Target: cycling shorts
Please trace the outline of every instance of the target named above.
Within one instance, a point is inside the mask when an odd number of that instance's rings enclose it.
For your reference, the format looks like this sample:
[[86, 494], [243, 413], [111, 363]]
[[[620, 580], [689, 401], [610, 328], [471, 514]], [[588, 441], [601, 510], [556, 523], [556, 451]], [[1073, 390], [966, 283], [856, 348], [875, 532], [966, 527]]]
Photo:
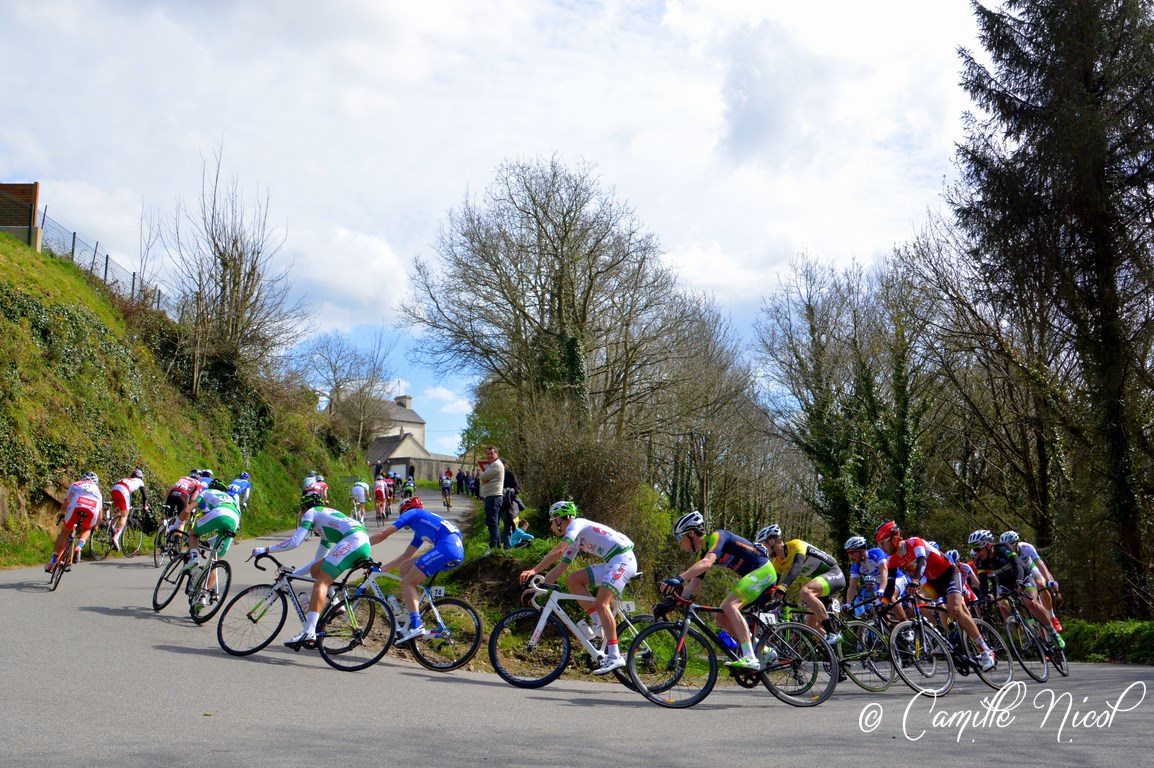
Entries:
[[464, 554], [462, 536], [458, 533], [452, 533], [443, 536], [434, 543], [433, 547], [418, 558], [414, 564], [426, 577], [430, 577], [442, 571], [457, 567], [463, 562]]
[[190, 501], [188, 494], [180, 491], [170, 491], [166, 500], [166, 504], [173, 514], [182, 515], [189, 509]]
[[385, 502], [387, 493], [384, 489], [375, 489], [374, 492], [375, 500], [378, 502]]
[[121, 513], [127, 513], [129, 509], [130, 492], [125, 486], [117, 484], [112, 487], [110, 493], [111, 499], [116, 510]]
[[729, 594], [739, 596], [742, 605], [747, 605], [757, 600], [765, 590], [777, 583], [777, 573], [771, 561], [767, 561], [765, 564], [755, 569], [744, 576], [735, 584]]
[[965, 599], [965, 591], [963, 587], [963, 577], [957, 567], [951, 564], [950, 568], [934, 579], [927, 579], [922, 586], [923, 590], [930, 595], [931, 599], [935, 599], [956, 593], [962, 595]]
[[356, 486], [352, 489], [352, 497], [353, 501], [360, 503], [364, 503], [366, 499], [364, 487]]
[[71, 532], [79, 525], [82, 531], [87, 531], [98, 526], [100, 519], [99, 501], [89, 496], [77, 496], [65, 512], [63, 523], [65, 531]]
[[839, 566], [835, 565], [823, 574], [814, 577], [811, 582], [816, 582], [821, 586], [820, 597], [826, 597], [838, 593], [846, 587], [846, 580], [844, 575]]
[[[224, 533], [235, 533], [239, 526], [239, 516], [237, 511], [226, 506], [218, 506], [198, 519], [194, 527], [194, 533], [203, 540]], [[217, 542], [217, 556], [224, 556], [230, 548], [233, 536], [225, 536]]]
[[596, 588], [604, 587], [613, 592], [617, 597], [621, 597], [627, 583], [637, 572], [637, 562], [632, 549], [619, 553], [606, 562], [586, 567], [591, 592]]
[[325, 573], [335, 580], [361, 560], [370, 558], [372, 552], [367, 533], [362, 530], [356, 530], [332, 545], [322, 564], [322, 568]]

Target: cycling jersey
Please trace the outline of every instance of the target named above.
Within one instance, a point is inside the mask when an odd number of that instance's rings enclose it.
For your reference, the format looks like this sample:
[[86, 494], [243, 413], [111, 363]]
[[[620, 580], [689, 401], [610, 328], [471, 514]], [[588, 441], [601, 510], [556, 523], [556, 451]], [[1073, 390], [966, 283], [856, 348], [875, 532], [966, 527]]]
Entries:
[[374, 482], [374, 496], [377, 501], [385, 501], [386, 496], [388, 493], [388, 484], [384, 481], [379, 479]]
[[991, 592], [991, 586], [1000, 585], [1011, 589], [1021, 583], [1025, 575], [1022, 563], [1010, 547], [999, 543], [994, 545], [989, 557], [983, 558], [979, 557], [975, 563], [979, 575], [981, 586], [981, 591], [984, 596], [993, 596]]
[[[239, 526], [240, 510], [230, 494], [212, 489], [208, 489], [200, 497], [197, 504], [202, 513], [194, 527], [194, 533], [202, 539], [229, 533], [235, 533]], [[217, 556], [224, 556], [230, 548], [233, 536], [223, 536], [216, 542]]]
[[428, 577], [441, 571], [456, 567], [464, 560], [463, 544], [460, 529], [454, 524], [433, 513], [421, 508], [415, 508], [407, 511], [398, 518], [393, 525], [398, 529], [408, 528], [414, 532], [414, 538], [410, 543], [410, 547], [419, 547], [425, 542], [432, 543], [432, 548], [415, 561], [414, 566]]
[[353, 485], [351, 493], [353, 501], [360, 503], [364, 503], [367, 497], [369, 490], [368, 484], [363, 482], [358, 482]]
[[79, 524], [83, 530], [95, 527], [99, 522], [103, 498], [98, 484], [82, 480], [71, 484], [64, 503], [64, 528], [70, 532]]
[[445, 476], [440, 477], [440, 483], [442, 490], [450, 490], [452, 486], [453, 481], [451, 477]]
[[745, 576], [764, 565], [769, 561], [764, 549], [757, 546], [743, 537], [723, 529], [710, 532], [705, 538], [699, 560], [711, 552], [715, 555], [715, 564], [728, 568], [741, 576]]
[[233, 497], [238, 506], [242, 505], [247, 506], [251, 490], [251, 483], [249, 479], [236, 478], [228, 486], [228, 494]]
[[623, 552], [632, 551], [633, 543], [628, 537], [608, 527], [583, 518], [575, 518], [566, 528], [562, 541], [568, 545], [561, 559], [565, 563], [571, 563], [578, 553], [583, 552], [597, 556], [603, 560], [607, 560]]
[[201, 484], [198, 478], [187, 476], [179, 479], [170, 489], [169, 493], [180, 493], [188, 496], [190, 500], [196, 496], [202, 488]]
[[1025, 542], [1019, 542], [1016, 549], [1017, 558], [1022, 562], [1023, 570], [1028, 573], [1037, 568], [1040, 572], [1039, 564], [1043, 562], [1037, 550], [1032, 544]]
[[129, 501], [132, 494], [138, 491], [141, 493], [142, 503], [147, 504], [145, 484], [142, 479], [134, 477], [130, 477], [121, 480], [114, 484], [110, 490], [110, 494], [115, 507], [119, 512], [127, 512], [129, 507]]
[[314, 493], [321, 496], [326, 499], [328, 495], [328, 485], [324, 482], [315, 482], [306, 488], [305, 494], [310, 494]]
[[918, 537], [910, 537], [898, 543], [894, 553], [888, 558], [888, 568], [892, 572], [899, 568], [905, 570], [908, 575], [914, 577], [920, 576], [916, 571], [916, 562], [919, 557], [924, 557], [926, 561], [924, 575], [927, 580], [932, 580], [936, 579], [952, 569], [952, 564], [941, 552], [931, 547], [922, 539]]
[[878, 547], [867, 549], [863, 558], [860, 562], [851, 562], [850, 569], [850, 578], [858, 578], [863, 584], [868, 582], [876, 585], [880, 579], [880, 569], [882, 564], [886, 563], [888, 559], [883, 550]]
[[832, 556], [800, 539], [795, 539], [785, 542], [783, 556], [772, 558], [776, 571], [786, 574], [779, 579], [779, 586], [787, 589], [795, 581], [801, 578], [806, 582], [816, 577], [837, 569], [840, 576], [840, 568]]

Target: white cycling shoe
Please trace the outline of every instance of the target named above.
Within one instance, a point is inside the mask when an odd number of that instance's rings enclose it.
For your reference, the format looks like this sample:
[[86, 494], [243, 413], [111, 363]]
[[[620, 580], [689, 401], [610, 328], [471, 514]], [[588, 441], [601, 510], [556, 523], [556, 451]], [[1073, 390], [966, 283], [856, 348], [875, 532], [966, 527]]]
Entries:
[[981, 665], [981, 669], [983, 672], [987, 672], [993, 669], [996, 664], [992, 652], [986, 651], [979, 656], [979, 660]]
[[298, 653], [302, 648], [313, 648], [316, 644], [316, 637], [315, 633], [309, 633], [302, 631], [300, 634], [285, 642], [285, 646], [291, 649]]
[[593, 671], [593, 675], [606, 675], [618, 669], [624, 668], [626, 664], [625, 658], [621, 656], [606, 656], [602, 661], [599, 667]]
[[395, 641], [397, 644], [408, 642], [412, 640], [425, 638], [426, 633], [426, 629], [422, 626], [408, 628], [400, 632]]

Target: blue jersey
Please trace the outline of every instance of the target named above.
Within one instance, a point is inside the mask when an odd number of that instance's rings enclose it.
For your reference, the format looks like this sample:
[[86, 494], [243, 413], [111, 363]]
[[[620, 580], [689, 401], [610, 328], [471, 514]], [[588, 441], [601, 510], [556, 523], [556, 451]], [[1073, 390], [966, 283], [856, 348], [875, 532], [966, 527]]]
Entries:
[[228, 487], [228, 492], [230, 495], [237, 496], [242, 494], [251, 488], [251, 484], [250, 480], [242, 479], [238, 478], [233, 480]]
[[867, 550], [865, 556], [860, 563], [850, 563], [850, 578], [857, 577], [864, 582], [872, 582], [876, 584], [879, 578], [879, 567], [886, 562], [888, 558], [882, 549], [875, 547]]
[[451, 535], [460, 535], [460, 529], [455, 525], [445, 520], [439, 516], [422, 508], [413, 508], [401, 515], [393, 524], [396, 529], [410, 528], [415, 535], [409, 546], [419, 547], [424, 542], [434, 543], [441, 539]]

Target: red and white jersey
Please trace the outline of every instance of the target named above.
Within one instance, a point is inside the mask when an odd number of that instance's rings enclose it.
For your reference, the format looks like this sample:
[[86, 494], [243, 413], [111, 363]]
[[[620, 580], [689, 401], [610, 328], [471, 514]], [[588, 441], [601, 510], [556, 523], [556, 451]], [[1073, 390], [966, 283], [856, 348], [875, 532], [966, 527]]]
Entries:
[[327, 498], [328, 486], [326, 482], [314, 482], [305, 490], [305, 494], [309, 494], [314, 493], [326, 498]]
[[66, 514], [77, 507], [99, 512], [103, 504], [102, 492], [97, 484], [82, 480], [74, 483], [70, 486], [64, 505]]
[[114, 493], [118, 493], [129, 496], [143, 488], [145, 484], [142, 479], [134, 477], [129, 477], [120, 480], [112, 486], [111, 491]]
[[926, 558], [926, 566], [924, 576], [928, 581], [940, 576], [951, 568], [951, 563], [940, 551], [929, 546], [926, 541], [918, 537], [909, 537], [899, 543], [896, 550], [888, 559], [888, 568], [892, 572], [900, 568], [908, 574], [913, 576], [917, 557], [922, 556]]
[[190, 476], [186, 476], [179, 479], [171, 488], [169, 493], [181, 493], [191, 497], [199, 493], [202, 487], [198, 478], [194, 478]]

